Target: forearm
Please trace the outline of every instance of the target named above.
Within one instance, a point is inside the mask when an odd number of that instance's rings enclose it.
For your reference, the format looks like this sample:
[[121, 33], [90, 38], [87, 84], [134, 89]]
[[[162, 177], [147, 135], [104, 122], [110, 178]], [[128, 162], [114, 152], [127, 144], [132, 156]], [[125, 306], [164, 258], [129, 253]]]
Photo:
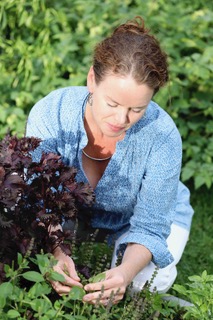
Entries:
[[121, 270], [125, 273], [126, 279], [126, 280], [129, 284], [139, 272], [150, 262], [152, 258], [152, 254], [151, 253], [147, 248], [142, 245], [134, 243], [130, 243], [127, 247], [124, 254], [121, 265], [119, 266]]

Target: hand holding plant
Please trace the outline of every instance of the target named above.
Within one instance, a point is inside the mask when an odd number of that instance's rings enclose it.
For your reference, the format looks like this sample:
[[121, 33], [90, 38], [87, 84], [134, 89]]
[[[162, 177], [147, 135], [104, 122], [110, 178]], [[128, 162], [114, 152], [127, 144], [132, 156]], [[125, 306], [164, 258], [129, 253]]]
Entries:
[[92, 304], [96, 304], [98, 300], [101, 304], [106, 305], [108, 304], [110, 299], [114, 300], [113, 301], [113, 305], [117, 303], [123, 299], [126, 289], [129, 284], [127, 281], [125, 274], [121, 270], [120, 266], [118, 266], [94, 277], [91, 282], [84, 287], [84, 288], [88, 293], [84, 296], [83, 301], [88, 302]]
[[52, 286], [57, 293], [61, 295], [65, 294], [70, 292], [73, 286], [83, 287], [84, 286], [80, 283], [80, 279], [76, 271], [74, 263], [71, 257], [62, 252], [60, 248], [56, 248], [54, 252], [54, 256], [56, 260], [58, 260], [57, 264], [53, 267], [54, 271], [59, 272], [57, 273], [62, 274], [65, 280], [63, 283], [58, 281], [51, 281]]

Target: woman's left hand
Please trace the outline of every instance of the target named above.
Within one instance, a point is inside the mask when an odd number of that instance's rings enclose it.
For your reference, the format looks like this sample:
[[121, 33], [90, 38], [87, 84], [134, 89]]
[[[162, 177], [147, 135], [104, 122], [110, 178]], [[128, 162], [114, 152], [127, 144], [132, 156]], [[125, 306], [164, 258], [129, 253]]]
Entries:
[[84, 289], [90, 292], [83, 297], [84, 301], [89, 303], [94, 304], [99, 300], [102, 305], [107, 305], [112, 294], [113, 294], [113, 303], [115, 304], [119, 302], [123, 297], [127, 287], [138, 273], [141, 270], [150, 262], [152, 255], [150, 251], [142, 245], [134, 243], [129, 243], [126, 249], [123, 257], [122, 262], [119, 266], [113, 268], [105, 272], [105, 280], [99, 282], [87, 284]]
[[119, 266], [105, 272], [105, 276], [106, 274], [105, 280], [99, 282], [87, 284], [84, 288], [87, 292], [88, 290], [90, 292], [83, 297], [83, 301], [93, 304], [97, 303], [98, 300], [102, 305], [107, 305], [111, 296], [112, 295], [113, 295], [112, 302], [114, 304], [118, 303], [123, 297], [127, 287], [130, 283], [125, 276], [125, 274], [124, 270], [122, 270], [121, 266]]

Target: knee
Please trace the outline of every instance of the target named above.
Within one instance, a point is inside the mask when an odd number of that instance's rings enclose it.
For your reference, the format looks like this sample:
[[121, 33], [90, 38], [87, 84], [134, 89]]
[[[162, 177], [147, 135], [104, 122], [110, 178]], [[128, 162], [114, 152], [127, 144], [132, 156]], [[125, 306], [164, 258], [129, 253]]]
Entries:
[[157, 292], [162, 293], [166, 293], [172, 286], [177, 276], [177, 269], [175, 265], [171, 266], [169, 266], [165, 268], [161, 269], [159, 269], [159, 271], [157, 274], [156, 278], [155, 278], [151, 287], [152, 292], [156, 287]]
[[157, 273], [153, 280], [152, 281], [153, 274], [155, 270], [155, 265], [151, 265], [146, 267], [133, 279], [133, 285], [131, 291], [134, 292], [138, 292], [142, 290], [144, 286], [147, 281], [150, 282], [151, 280], [150, 291], [156, 291], [160, 293], [166, 293], [172, 286], [177, 276], [177, 270], [175, 265], [170, 265], [165, 268], [159, 269], [158, 268]]

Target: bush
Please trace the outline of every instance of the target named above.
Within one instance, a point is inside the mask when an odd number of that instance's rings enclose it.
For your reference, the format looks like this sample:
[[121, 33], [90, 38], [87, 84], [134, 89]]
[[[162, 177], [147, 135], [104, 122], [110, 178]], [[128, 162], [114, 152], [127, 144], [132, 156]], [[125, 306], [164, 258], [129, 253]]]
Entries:
[[213, 48], [212, 32], [213, 16], [211, 1], [205, 1], [205, 6], [201, 0], [187, 1], [161, 1], [155, 2], [135, 0], [116, 1], [112, 0], [98, 1], [90, 1], [72, 0], [72, 6], [68, 0], [55, 1], [33, 0], [2, 0], [0, 4], [1, 37], [0, 46], [1, 57], [0, 62], [1, 75], [0, 82], [1, 97], [0, 110], [0, 135], [4, 136], [8, 129], [23, 136], [27, 114], [35, 102], [55, 88], [73, 85], [85, 85], [87, 72], [91, 62], [91, 53], [94, 46], [100, 39], [110, 33], [112, 29], [120, 23], [141, 14], [145, 19], [147, 25], [158, 37], [169, 56], [170, 66], [170, 84], [155, 96], [155, 100], [171, 114], [180, 130], [183, 140], [183, 163], [182, 180], [194, 179], [196, 189], [205, 184], [209, 188], [213, 183], [213, 117], [211, 84], [213, 79]]
[[[40, 253], [33, 258], [27, 257], [23, 257], [18, 253], [18, 261], [16, 270], [13, 266], [5, 265], [7, 280], [0, 285], [0, 315], [2, 320], [14, 319], [41, 320], [56, 319], [85, 320], [114, 320], [118, 319], [133, 320], [181, 320], [185, 319], [196, 320], [208, 320], [212, 319], [213, 305], [212, 301], [213, 283], [213, 275], [207, 275], [205, 270], [201, 276], [193, 276], [189, 277], [190, 282], [184, 286], [174, 285], [174, 289], [181, 294], [184, 298], [193, 303], [192, 305], [181, 307], [167, 293], [165, 301], [164, 295], [149, 291], [149, 287], [151, 283], [147, 283], [144, 287], [142, 291], [132, 296], [127, 292], [123, 300], [116, 305], [113, 305], [113, 294], [107, 306], [99, 305], [98, 300], [95, 306], [82, 302], [85, 292], [82, 288], [74, 287], [68, 295], [59, 296], [53, 292], [49, 280], [63, 281], [63, 276], [53, 271], [52, 268], [56, 262], [51, 255]], [[96, 244], [92, 238], [90, 242], [80, 244], [80, 249], [83, 249], [84, 255], [83, 259], [92, 258], [91, 261], [95, 258], [95, 264], [93, 264], [93, 274], [105, 270], [110, 260], [109, 249], [106, 244]], [[76, 259], [82, 262], [79, 252], [79, 248], [73, 245], [72, 250], [77, 253]], [[29, 263], [32, 267], [32, 262], [37, 267], [36, 271], [29, 270]], [[79, 273], [83, 284], [89, 282]], [[97, 253], [99, 253], [99, 259], [97, 259]], [[23, 287], [23, 279], [26, 283]], [[25, 285], [28, 280], [28, 286]]]
[[[1, 320], [16, 319], [36, 319], [45, 320], [52, 319], [89, 320], [114, 320], [122, 318], [126, 320], [131, 319], [139, 320], [176, 319], [176, 315], [181, 320], [182, 318], [183, 310], [175, 304], [170, 302], [164, 301], [158, 293], [149, 293], [149, 285], [147, 284], [142, 291], [134, 296], [131, 296], [127, 293], [124, 299], [118, 305], [113, 305], [113, 294], [109, 300], [107, 307], [100, 305], [98, 300], [95, 306], [83, 302], [82, 299], [85, 294], [84, 289], [77, 287], [73, 287], [69, 294], [61, 297], [54, 293], [49, 282], [50, 280], [63, 281], [63, 276], [53, 271], [52, 267], [56, 262], [51, 255], [37, 254], [35, 258], [24, 258], [18, 253], [18, 266], [15, 270], [12, 266], [6, 265], [5, 268], [7, 279], [4, 283], [0, 284], [0, 310]], [[87, 254], [91, 255], [91, 246], [89, 243], [87, 247], [84, 244], [84, 258]], [[37, 271], [29, 271], [29, 262], [32, 266], [32, 261], [37, 267]], [[103, 269], [103, 264], [99, 261], [93, 269], [94, 273], [97, 265]], [[28, 281], [28, 287], [21, 285], [23, 279]], [[107, 245], [104, 250], [108, 250]], [[83, 283], [87, 283], [84, 278]], [[81, 278], [83, 274], [79, 274]], [[103, 247], [101, 251], [103, 254]], [[105, 267], [107, 261], [105, 260]]]
[[4, 280], [5, 276], [4, 271], [4, 264], [14, 262], [18, 251], [24, 255], [40, 253], [41, 248], [50, 253], [55, 248], [59, 246], [67, 254], [71, 253], [69, 246], [63, 244], [63, 240], [71, 236], [69, 231], [65, 231], [59, 230], [58, 225], [61, 225], [65, 221], [75, 220], [79, 205], [90, 206], [94, 200], [94, 194], [92, 189], [88, 184], [76, 182], [75, 177], [77, 170], [72, 167], [68, 167], [63, 164], [60, 156], [52, 153], [43, 154], [39, 162], [33, 162], [31, 153], [37, 148], [40, 142], [39, 139], [25, 137], [19, 139], [15, 137], [6, 136], [0, 143], [0, 240], [0, 282]]

